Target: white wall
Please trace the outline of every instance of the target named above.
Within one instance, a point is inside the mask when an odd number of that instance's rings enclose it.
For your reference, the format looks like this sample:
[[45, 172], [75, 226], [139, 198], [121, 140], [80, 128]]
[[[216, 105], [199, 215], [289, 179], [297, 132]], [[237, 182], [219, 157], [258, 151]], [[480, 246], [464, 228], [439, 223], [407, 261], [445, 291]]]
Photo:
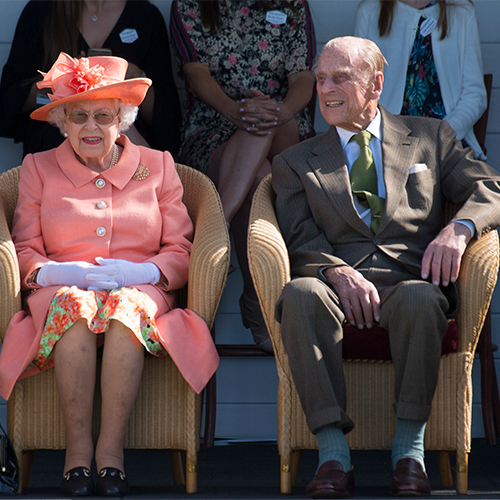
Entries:
[[[217, 376], [218, 401], [216, 437], [221, 438], [266, 440], [276, 438], [276, 405], [277, 377], [273, 358], [242, 359], [238, 358], [223, 358]], [[500, 2], [493, 0], [474, 0], [478, 20], [485, 73], [493, 73], [493, 87], [486, 144], [490, 164], [500, 172], [500, 31], [497, 26], [500, 19]], [[358, 0], [309, 0], [315, 25], [319, 52], [324, 43], [335, 36], [349, 35], [353, 33], [355, 17]], [[217, 342], [222, 343], [251, 343], [251, 334], [241, 326], [238, 301], [242, 288], [241, 274], [236, 270], [229, 278], [216, 320]], [[8, 55], [17, 20], [27, 0], [0, 0], [0, 68], [4, 65]], [[0, 172], [20, 163], [22, 152], [20, 145], [13, 144], [11, 140], [0, 138]], [[484, 435], [481, 416], [479, 363], [476, 363], [474, 373], [474, 388], [473, 437], [480, 437]], [[492, 305], [492, 325], [494, 342], [500, 345], [500, 292], [496, 291]], [[168, 25], [171, 0], [152, 0], [161, 11]], [[318, 110], [315, 124], [317, 132], [324, 132], [327, 127]], [[0, 422], [6, 423], [6, 406], [0, 402]], [[496, 352], [497, 373], [500, 373], [500, 353]], [[185, 94], [180, 87], [181, 99]], [[236, 258], [232, 263], [237, 266]]]

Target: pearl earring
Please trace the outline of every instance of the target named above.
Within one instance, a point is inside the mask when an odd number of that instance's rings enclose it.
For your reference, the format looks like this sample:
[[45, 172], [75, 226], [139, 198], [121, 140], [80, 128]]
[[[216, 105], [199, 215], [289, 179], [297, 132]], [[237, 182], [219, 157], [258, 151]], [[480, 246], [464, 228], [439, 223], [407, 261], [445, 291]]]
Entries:
[[121, 134], [119, 134], [118, 133], [117, 138], [120, 138], [121, 136]]
[[69, 137], [68, 136], [67, 132], [64, 132], [63, 136], [65, 137]]

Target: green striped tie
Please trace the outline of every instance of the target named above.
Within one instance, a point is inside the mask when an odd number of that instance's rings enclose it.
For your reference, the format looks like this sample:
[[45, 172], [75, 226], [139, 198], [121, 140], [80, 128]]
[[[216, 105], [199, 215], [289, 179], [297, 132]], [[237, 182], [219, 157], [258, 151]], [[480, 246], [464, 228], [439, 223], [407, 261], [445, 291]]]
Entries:
[[370, 132], [363, 130], [350, 139], [356, 141], [360, 147], [360, 154], [351, 167], [351, 189], [363, 206], [370, 209], [371, 213], [371, 219], [370, 228], [375, 234], [378, 229], [385, 205], [385, 199], [378, 196], [377, 175], [372, 153], [369, 147], [369, 143], [371, 136]]

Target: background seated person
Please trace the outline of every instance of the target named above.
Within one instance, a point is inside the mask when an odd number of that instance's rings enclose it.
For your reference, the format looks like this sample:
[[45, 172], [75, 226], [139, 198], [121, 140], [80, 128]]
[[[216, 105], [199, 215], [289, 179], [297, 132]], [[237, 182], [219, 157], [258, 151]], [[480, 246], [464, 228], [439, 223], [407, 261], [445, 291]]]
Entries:
[[476, 158], [486, 159], [484, 154], [474, 134], [473, 127], [487, 107], [487, 96], [484, 82], [479, 32], [473, 4], [470, 0], [365, 0], [360, 3], [356, 19], [355, 36], [371, 39], [378, 45], [388, 62], [385, 77], [384, 91], [379, 101], [390, 113], [432, 117], [446, 120], [456, 132], [457, 138], [473, 148]]
[[65, 52], [74, 57], [97, 55], [111, 55], [121, 57], [129, 62], [126, 79], [146, 76], [154, 81], [140, 107], [137, 119], [125, 133], [136, 144], [149, 146], [155, 149], [167, 150], [174, 155], [178, 152], [180, 141], [181, 110], [176, 86], [173, 78], [168, 33], [164, 19], [157, 7], [148, 1], [126, 0], [54, 0], [44, 1], [30, 0], [26, 5], [18, 21], [9, 57], [3, 69], [0, 90], [0, 135], [13, 138], [17, 142], [23, 142], [23, 155], [50, 149], [59, 146], [63, 139], [57, 129], [42, 121], [30, 120], [30, 113], [48, 102], [47, 89], [39, 89], [35, 84], [42, 79], [37, 70], [48, 71], [61, 52]]
[[204, 172], [213, 180], [220, 194], [225, 217], [232, 230], [236, 253], [243, 277], [244, 291], [239, 300], [244, 327], [251, 329], [255, 341], [261, 349], [272, 353], [272, 346], [262, 315], [248, 267], [247, 252], [247, 234], [251, 201], [256, 188], [261, 179], [270, 172], [272, 158], [288, 147], [314, 134], [307, 107], [313, 92], [314, 76], [311, 71], [315, 54], [314, 30], [308, 5], [305, 0], [252, 0], [245, 2], [228, 2], [224, 0], [178, 0], [173, 2], [171, 13], [171, 33], [183, 75], [187, 81], [188, 107], [183, 127], [180, 161]]

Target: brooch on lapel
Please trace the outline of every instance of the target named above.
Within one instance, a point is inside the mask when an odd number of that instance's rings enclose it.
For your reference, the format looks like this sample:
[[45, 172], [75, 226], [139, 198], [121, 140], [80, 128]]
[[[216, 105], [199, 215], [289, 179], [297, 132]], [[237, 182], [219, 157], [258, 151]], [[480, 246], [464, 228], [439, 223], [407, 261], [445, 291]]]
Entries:
[[137, 169], [132, 178], [133, 179], [139, 181], [145, 180], [150, 174], [150, 172], [149, 168], [143, 165], [138, 165]]

